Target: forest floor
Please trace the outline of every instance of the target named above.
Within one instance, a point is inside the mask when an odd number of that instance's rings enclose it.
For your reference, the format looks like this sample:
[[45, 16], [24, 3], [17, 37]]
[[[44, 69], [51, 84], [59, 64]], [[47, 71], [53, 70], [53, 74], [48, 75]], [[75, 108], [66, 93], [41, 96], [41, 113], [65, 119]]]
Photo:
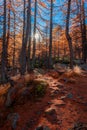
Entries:
[[[74, 77], [74, 80], [70, 81], [66, 80], [65, 78], [61, 78], [56, 75], [56, 72], [52, 70], [44, 74], [41, 74], [36, 78], [45, 80], [49, 85], [47, 88], [47, 91], [44, 97], [41, 98], [36, 101], [29, 100], [19, 103], [15, 104], [12, 108], [8, 108], [7, 112], [19, 114], [18, 115], [18, 120], [16, 128], [13, 129], [20, 130], [87, 130], [87, 74], [86, 72], [84, 76], [78, 76]], [[3, 126], [1, 128], [0, 126], [0, 130], [12, 130], [12, 119], [10, 120], [6, 120]], [[78, 127], [80, 129], [75, 129]], [[43, 125], [44, 129], [42, 127]], [[5, 111], [4, 109], [3, 112]]]

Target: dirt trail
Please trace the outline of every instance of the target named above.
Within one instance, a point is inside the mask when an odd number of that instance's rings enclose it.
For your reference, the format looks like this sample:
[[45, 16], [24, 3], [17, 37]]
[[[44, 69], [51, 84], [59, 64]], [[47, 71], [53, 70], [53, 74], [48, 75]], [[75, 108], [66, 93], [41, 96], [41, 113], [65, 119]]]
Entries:
[[[20, 115], [16, 130], [35, 130], [36, 127], [40, 125], [44, 125], [49, 127], [52, 130], [69, 130], [74, 124], [78, 122], [87, 123], [87, 77], [86, 79], [87, 74], [85, 77], [80, 77], [76, 78], [76, 82], [74, 83], [65, 83], [65, 82], [61, 80], [61, 83], [59, 82], [57, 78], [56, 79], [51, 76], [50, 76], [47, 74], [43, 75], [40, 75], [39, 78], [45, 80], [49, 83], [49, 87], [48, 87], [46, 95], [42, 98], [36, 102], [31, 102], [30, 100], [27, 102], [23, 104], [14, 106], [13, 110], [11, 110]], [[1, 130], [11, 130], [11, 121], [6, 121], [5, 125], [1, 128], [0, 129]], [[47, 109], [55, 110], [54, 114], [53, 115], [47, 114], [45, 113]]]

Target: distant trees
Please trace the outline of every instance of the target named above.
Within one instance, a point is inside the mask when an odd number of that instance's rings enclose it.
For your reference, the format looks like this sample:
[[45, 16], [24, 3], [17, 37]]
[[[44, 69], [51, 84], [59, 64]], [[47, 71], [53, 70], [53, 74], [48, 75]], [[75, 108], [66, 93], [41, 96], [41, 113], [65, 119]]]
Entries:
[[[52, 68], [54, 63], [62, 61], [61, 62], [65, 63], [66, 58], [69, 64], [72, 69], [74, 64], [74, 59], [82, 59], [86, 64], [87, 60], [87, 25], [86, 21], [87, 21], [86, 5], [85, 1], [73, 0], [68, 0], [61, 1], [61, 4], [59, 1], [51, 0], [47, 0], [46, 2], [42, 0], [25, 0], [21, 1], [15, 0], [16, 1], [10, 0], [1, 0], [0, 7], [0, 73], [1, 79], [4, 83], [5, 81], [10, 69], [14, 70], [11, 72], [13, 72], [17, 69], [19, 69], [22, 76], [26, 73], [24, 72], [30, 72], [30, 70], [32, 70], [37, 67], [42, 67], [42, 66], [50, 69]], [[36, 36], [36, 35], [38, 34], [38, 40]], [[59, 16], [60, 14], [61, 18], [57, 16]]]

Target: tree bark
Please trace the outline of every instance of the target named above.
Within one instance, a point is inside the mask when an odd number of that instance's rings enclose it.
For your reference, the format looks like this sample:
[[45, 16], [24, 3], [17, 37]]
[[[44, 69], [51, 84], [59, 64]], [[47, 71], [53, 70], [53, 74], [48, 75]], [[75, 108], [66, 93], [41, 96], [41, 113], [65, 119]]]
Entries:
[[33, 48], [32, 61], [32, 69], [34, 69], [35, 61], [36, 48], [36, 40], [35, 36], [36, 32], [36, 27], [37, 15], [37, 0], [35, 0], [35, 4], [34, 17], [34, 26], [33, 39]]
[[53, 0], [51, 0], [51, 4], [50, 15], [50, 37], [49, 41], [50, 39], [49, 44], [49, 68], [52, 68], [52, 35], [53, 23]]
[[72, 38], [70, 37], [69, 30], [69, 26], [70, 14], [71, 4], [71, 0], [68, 0], [68, 6], [67, 10], [66, 23], [66, 37], [68, 42], [70, 53], [70, 68], [73, 69], [73, 51], [72, 42]]
[[22, 38], [23, 36], [22, 41], [22, 47], [20, 55], [20, 69], [21, 75], [24, 75], [26, 71], [26, 49], [25, 36], [25, 15], [26, 11], [25, 13], [25, 7], [26, 1], [24, 0], [24, 5], [23, 18], [23, 34]]
[[28, 47], [27, 60], [27, 71], [29, 72], [31, 69], [31, 59], [30, 61], [31, 57], [31, 0], [28, 0], [28, 4], [29, 8], [28, 6], [29, 10], [29, 13], [28, 11], [29, 15], [29, 19], [28, 17], [29, 21], [28, 25], [29, 23], [29, 40]]
[[3, 27], [3, 37], [2, 50], [1, 63], [1, 79], [2, 83], [6, 82], [7, 78], [5, 77], [7, 77], [6, 68], [7, 54], [7, 50], [6, 41], [6, 0], [4, 0], [4, 14]]

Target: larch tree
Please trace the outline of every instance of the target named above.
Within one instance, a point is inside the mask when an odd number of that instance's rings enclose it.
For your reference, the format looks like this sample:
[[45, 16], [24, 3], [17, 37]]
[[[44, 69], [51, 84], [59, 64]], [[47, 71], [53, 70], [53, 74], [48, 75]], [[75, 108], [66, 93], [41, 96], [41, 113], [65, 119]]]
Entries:
[[68, 0], [67, 14], [66, 19], [66, 37], [68, 42], [70, 53], [70, 68], [73, 69], [73, 51], [72, 42], [72, 38], [70, 36], [69, 32], [69, 28], [70, 16], [71, 4], [71, 0]]
[[37, 16], [37, 0], [35, 0], [34, 11], [34, 23], [33, 36], [33, 46], [32, 59], [32, 67], [34, 70], [35, 60], [36, 48], [36, 36], [35, 38], [36, 32], [36, 28]]
[[26, 16], [25, 17], [26, 13], [26, 1], [24, 0], [24, 4], [23, 13], [23, 31], [22, 42], [22, 46], [20, 56], [20, 69], [21, 75], [24, 75], [26, 71], [26, 47], [27, 43], [25, 43], [25, 32], [26, 34], [25, 29], [25, 22], [26, 24], [25, 20]]
[[53, 23], [53, 0], [51, 0], [51, 4], [50, 13], [50, 31], [49, 44], [49, 68], [52, 68], [52, 35]]
[[7, 53], [6, 42], [6, 0], [4, 0], [4, 11], [3, 24], [3, 38], [2, 49], [1, 62], [1, 79], [2, 83], [6, 82], [7, 80], [7, 72], [6, 68], [7, 64], [6, 66], [7, 57]]

